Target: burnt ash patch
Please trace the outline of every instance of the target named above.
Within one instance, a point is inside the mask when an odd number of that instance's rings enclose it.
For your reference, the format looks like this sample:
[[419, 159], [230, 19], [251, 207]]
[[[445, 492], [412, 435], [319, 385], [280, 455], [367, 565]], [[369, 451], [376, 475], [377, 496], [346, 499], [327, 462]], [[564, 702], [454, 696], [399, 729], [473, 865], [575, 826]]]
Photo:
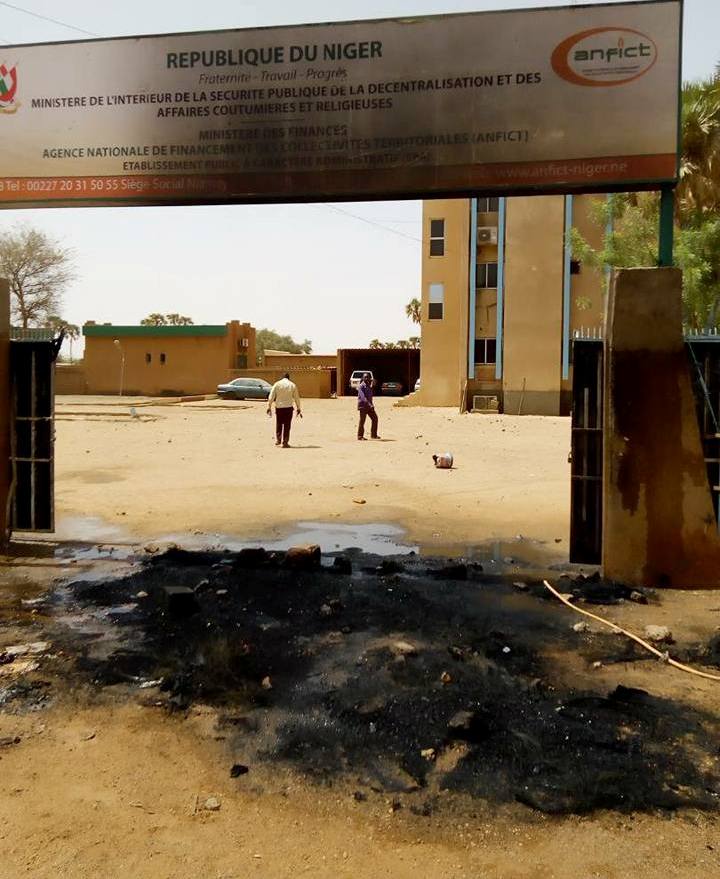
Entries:
[[[111, 652], [99, 650], [97, 636], [79, 637], [57, 624], [49, 636], [74, 658], [73, 675], [98, 687], [160, 681], [161, 698], [169, 710], [184, 711], [195, 701], [213, 705], [220, 710], [220, 727], [233, 740], [238, 764], [285, 762], [323, 785], [343, 781], [369, 789], [407, 796], [413, 812], [427, 814], [442, 788], [495, 803], [518, 802], [547, 813], [580, 813], [602, 808], [637, 810], [691, 806], [715, 810], [720, 799], [720, 779], [702, 768], [716, 752], [717, 720], [688, 706], [622, 686], [610, 691], [573, 691], [555, 683], [546, 651], [566, 652], [568, 663], [628, 661], [628, 642], [615, 636], [584, 637], [573, 631], [567, 614], [534, 596], [535, 587], [520, 595], [509, 582], [484, 575], [479, 567], [452, 570], [452, 579], [442, 578], [443, 563], [404, 557], [390, 560], [358, 554], [338, 565], [289, 565], [283, 554], [172, 551], [152, 558], [128, 578], [74, 583], [53, 598], [66, 609], [103, 610], [121, 641]], [[191, 590], [188, 603], [173, 605], [165, 587]]]

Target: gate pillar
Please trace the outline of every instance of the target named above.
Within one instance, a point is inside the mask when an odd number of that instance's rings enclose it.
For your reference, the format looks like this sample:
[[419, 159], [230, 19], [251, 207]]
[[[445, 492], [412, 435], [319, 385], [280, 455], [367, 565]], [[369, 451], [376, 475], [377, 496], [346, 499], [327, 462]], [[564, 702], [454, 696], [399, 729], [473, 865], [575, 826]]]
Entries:
[[686, 587], [720, 586], [720, 542], [705, 463], [682, 327], [682, 272], [673, 268], [618, 270], [613, 280], [608, 303], [605, 358], [603, 529], [603, 576], [632, 585]]

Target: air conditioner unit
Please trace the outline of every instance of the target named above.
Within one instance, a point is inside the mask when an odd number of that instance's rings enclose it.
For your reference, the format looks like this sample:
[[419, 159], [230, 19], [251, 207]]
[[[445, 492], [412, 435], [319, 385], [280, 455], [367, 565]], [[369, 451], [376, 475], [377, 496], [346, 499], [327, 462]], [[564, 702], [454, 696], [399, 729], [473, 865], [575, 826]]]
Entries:
[[498, 231], [497, 227], [486, 226], [478, 228], [477, 238], [478, 244], [498, 244]]

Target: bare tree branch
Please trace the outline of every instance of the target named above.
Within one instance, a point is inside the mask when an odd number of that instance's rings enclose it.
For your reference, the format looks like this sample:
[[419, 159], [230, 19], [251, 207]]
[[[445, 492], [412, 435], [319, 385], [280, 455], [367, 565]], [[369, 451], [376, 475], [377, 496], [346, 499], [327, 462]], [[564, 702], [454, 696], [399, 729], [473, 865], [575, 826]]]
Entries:
[[63, 247], [41, 230], [17, 224], [0, 237], [0, 276], [7, 277], [10, 285], [11, 299], [11, 320], [24, 328], [46, 324], [49, 318], [59, 313], [64, 289], [75, 277], [72, 251]]

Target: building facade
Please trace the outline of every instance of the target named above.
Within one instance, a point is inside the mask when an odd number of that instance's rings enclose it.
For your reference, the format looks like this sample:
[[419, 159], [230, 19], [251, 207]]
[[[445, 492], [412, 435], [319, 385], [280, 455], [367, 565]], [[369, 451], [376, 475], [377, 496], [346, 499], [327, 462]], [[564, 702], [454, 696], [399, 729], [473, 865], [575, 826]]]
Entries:
[[214, 393], [218, 384], [226, 381], [240, 370], [256, 366], [256, 330], [249, 324], [232, 321], [223, 325], [158, 326], [121, 326], [87, 323], [82, 327], [85, 339], [84, 372], [87, 394], [158, 395], [182, 395]]
[[604, 277], [573, 260], [568, 233], [573, 226], [595, 247], [601, 244], [602, 232], [591, 216], [592, 196], [535, 196], [529, 197], [429, 200], [423, 204], [422, 308], [421, 317], [421, 389], [409, 402], [431, 406], [472, 406], [473, 395], [497, 397], [501, 410], [507, 413], [555, 415], [568, 412], [571, 384], [571, 341], [574, 331], [583, 328], [599, 329], [604, 314]]

